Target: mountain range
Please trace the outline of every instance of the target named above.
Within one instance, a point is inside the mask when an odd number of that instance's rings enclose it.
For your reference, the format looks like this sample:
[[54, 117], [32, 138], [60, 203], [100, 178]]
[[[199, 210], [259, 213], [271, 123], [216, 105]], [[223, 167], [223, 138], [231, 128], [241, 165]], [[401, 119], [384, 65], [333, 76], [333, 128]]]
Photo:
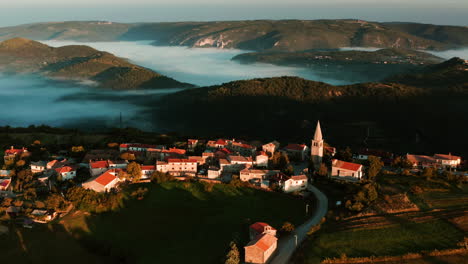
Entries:
[[6, 40], [16, 37], [22, 37], [37, 40], [71, 40], [80, 41], [151, 40], [156, 45], [170, 45], [198, 47], [234, 48], [259, 51], [303, 51], [313, 49], [332, 49], [349, 47], [405, 48], [427, 50], [438, 50], [458, 48], [468, 46], [468, 28], [460, 26], [443, 26], [426, 24], [404, 23], [382, 23], [359, 20], [346, 19], [344, 20], [262, 20], [240, 21], [204, 22], [182, 22], [138, 23], [128, 24], [98, 21], [78, 22], [60, 22], [40, 23], [0, 28], [0, 39]]
[[81, 81], [91, 81], [99, 87], [120, 90], [147, 89], [160, 88], [186, 88], [193, 87], [193, 85], [180, 82], [146, 68], [135, 65], [122, 58], [117, 57], [110, 53], [99, 51], [87, 46], [79, 45], [73, 45], [54, 48], [36, 41], [22, 38], [16, 38], [0, 42], [0, 71], [4, 73], [37, 73], [55, 79]]

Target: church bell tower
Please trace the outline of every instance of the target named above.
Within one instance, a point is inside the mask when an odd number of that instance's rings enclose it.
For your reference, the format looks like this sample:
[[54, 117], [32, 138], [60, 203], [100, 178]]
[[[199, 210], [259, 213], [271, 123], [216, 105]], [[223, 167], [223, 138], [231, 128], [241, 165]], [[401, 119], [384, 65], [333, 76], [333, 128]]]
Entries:
[[322, 135], [320, 124], [318, 120], [317, 124], [313, 140], [312, 139], [311, 151], [311, 155], [312, 161], [314, 165], [315, 170], [319, 169], [321, 165], [323, 156], [323, 147], [324, 141]]

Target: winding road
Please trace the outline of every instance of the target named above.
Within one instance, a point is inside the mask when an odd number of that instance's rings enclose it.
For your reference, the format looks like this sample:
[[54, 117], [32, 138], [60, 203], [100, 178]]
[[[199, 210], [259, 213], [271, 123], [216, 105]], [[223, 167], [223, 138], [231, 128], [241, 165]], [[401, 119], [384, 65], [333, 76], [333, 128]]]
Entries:
[[[307, 237], [307, 233], [314, 225], [318, 224], [321, 220], [326, 214], [328, 210], [328, 200], [326, 196], [319, 190], [315, 187], [309, 184], [307, 189], [313, 193], [317, 199], [318, 204], [314, 215], [302, 225], [296, 228], [295, 233], [288, 236], [278, 241], [278, 246], [277, 251], [273, 258], [270, 262], [270, 264], [287, 264], [295, 250], [305, 239]], [[297, 245], [296, 242], [296, 235], [297, 237]]]

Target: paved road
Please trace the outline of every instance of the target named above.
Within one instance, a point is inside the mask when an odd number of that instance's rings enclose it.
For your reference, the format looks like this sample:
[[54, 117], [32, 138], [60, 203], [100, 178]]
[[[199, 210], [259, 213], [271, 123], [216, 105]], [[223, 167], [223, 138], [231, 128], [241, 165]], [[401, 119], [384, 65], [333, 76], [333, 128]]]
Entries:
[[297, 235], [297, 245], [296, 244], [296, 238], [294, 234], [288, 236], [278, 241], [278, 248], [276, 254], [269, 264], [287, 264], [289, 261], [297, 246], [299, 245], [304, 241], [307, 236], [307, 232], [315, 225], [319, 223], [321, 219], [325, 216], [328, 210], [328, 200], [326, 196], [319, 190], [315, 187], [309, 184], [307, 188], [310, 191], [315, 195], [318, 201], [318, 205], [315, 214], [309, 220], [300, 226], [296, 228], [295, 232]]

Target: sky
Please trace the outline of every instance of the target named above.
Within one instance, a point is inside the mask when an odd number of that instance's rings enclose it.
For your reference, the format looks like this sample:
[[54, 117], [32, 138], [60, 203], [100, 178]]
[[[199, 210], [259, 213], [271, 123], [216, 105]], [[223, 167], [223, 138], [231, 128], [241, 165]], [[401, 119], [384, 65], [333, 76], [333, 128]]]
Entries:
[[468, 0], [387, 0], [383, 1], [371, 0], [253, 0], [236, 0], [226, 4], [224, 0], [86, 0], [0, 0], [0, 26], [9, 26], [37, 22], [76, 20], [107, 20], [117, 22], [150, 22], [173, 21], [203, 21], [226, 20], [269, 19], [329, 19], [352, 18], [374, 21], [399, 21], [468, 26]]

